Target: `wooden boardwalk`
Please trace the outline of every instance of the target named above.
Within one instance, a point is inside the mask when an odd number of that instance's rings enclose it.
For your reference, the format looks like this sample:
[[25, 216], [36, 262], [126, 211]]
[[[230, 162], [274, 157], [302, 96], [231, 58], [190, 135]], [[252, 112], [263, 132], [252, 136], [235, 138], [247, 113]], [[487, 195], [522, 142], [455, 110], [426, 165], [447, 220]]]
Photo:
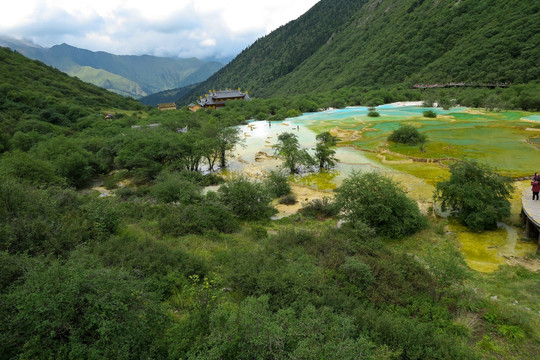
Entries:
[[523, 192], [522, 197], [522, 214], [523, 220], [525, 224], [525, 236], [531, 238], [538, 237], [539, 242], [539, 246], [536, 253], [540, 253], [540, 200], [532, 200], [532, 192], [529, 187]]

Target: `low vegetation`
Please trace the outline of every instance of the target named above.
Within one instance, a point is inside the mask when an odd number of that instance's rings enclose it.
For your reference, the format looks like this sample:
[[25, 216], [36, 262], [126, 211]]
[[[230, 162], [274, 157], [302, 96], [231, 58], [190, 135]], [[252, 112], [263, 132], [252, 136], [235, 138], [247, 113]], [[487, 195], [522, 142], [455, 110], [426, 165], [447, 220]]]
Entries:
[[406, 196], [404, 192], [389, 178], [374, 172], [370, 173], [354, 173], [348, 178], [343, 183], [337, 190], [336, 205], [343, 211], [347, 224], [355, 228], [363, 228], [367, 226], [375, 230], [377, 234], [387, 237], [401, 237], [412, 234], [426, 226], [425, 218], [421, 214], [417, 204]]
[[450, 179], [437, 183], [435, 198], [441, 205], [443, 211], [450, 210], [465, 225], [475, 231], [481, 231], [489, 229], [496, 229], [498, 221], [508, 217], [510, 213], [510, 199], [513, 189], [511, 178], [501, 176], [485, 165], [472, 161], [461, 161], [450, 164]]
[[[441, 218], [421, 214], [416, 204], [390, 179], [377, 173], [355, 173], [339, 188], [335, 201], [327, 198], [304, 204], [301, 213], [271, 222], [272, 201], [280, 197], [292, 202], [286, 174], [274, 172], [260, 182], [241, 177], [226, 180], [200, 169], [218, 168], [235, 145], [242, 144], [231, 127], [248, 119], [254, 111], [277, 115], [321, 106], [327, 98], [305, 99], [279, 106], [276, 99], [229, 105], [221, 111], [193, 113], [183, 110], [163, 114], [76, 80], [1, 48], [0, 74], [10, 83], [0, 83], [1, 131], [0, 180], [0, 358], [215, 359], [263, 359], [286, 358], [319, 359], [429, 359], [534, 358], [539, 352], [538, 294], [531, 290], [540, 281], [539, 275], [520, 267], [505, 267], [493, 275], [479, 276], [465, 266], [452, 235], [445, 232]], [[102, 196], [87, 186], [98, 177], [106, 178], [108, 191], [116, 196]], [[203, 186], [225, 183], [218, 191], [200, 191]], [[333, 152], [320, 152], [329, 167]], [[104, 109], [115, 114], [115, 120], [104, 119]], [[188, 133], [177, 132], [187, 126]], [[342, 217], [346, 223], [336, 227]]]

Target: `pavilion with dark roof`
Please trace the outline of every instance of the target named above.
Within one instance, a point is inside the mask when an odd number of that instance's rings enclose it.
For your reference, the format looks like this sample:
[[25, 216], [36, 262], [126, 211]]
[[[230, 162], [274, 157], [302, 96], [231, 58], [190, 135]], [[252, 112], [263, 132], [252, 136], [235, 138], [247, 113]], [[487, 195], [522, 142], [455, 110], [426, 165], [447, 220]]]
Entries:
[[204, 97], [201, 96], [197, 103], [200, 107], [205, 108], [216, 109], [225, 106], [227, 101], [236, 100], [250, 100], [247, 90], [244, 94], [240, 89], [234, 90], [230, 89], [224, 90], [214, 91], [216, 90], [211, 91]]

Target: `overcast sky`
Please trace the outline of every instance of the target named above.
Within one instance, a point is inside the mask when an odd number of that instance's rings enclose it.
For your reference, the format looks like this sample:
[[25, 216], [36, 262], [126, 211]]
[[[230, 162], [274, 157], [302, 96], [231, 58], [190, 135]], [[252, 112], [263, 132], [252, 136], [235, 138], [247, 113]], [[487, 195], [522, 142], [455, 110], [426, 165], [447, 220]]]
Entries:
[[94, 51], [105, 51], [116, 54], [129, 55], [150, 54], [160, 56], [199, 57], [230, 57], [237, 54], [256, 40], [282, 25], [297, 18], [311, 8], [318, 0], [115, 0], [1, 0], [0, 9], [0, 35], [29, 40], [46, 47], [63, 43]]

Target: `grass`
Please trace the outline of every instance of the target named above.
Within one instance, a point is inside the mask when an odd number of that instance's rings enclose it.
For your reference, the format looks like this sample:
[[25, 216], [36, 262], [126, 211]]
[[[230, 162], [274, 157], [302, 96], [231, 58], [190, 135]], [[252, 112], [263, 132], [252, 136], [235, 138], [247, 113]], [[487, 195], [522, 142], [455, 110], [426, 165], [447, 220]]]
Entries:
[[[481, 353], [483, 359], [540, 359], [540, 281], [540, 273], [535, 273], [523, 267], [504, 265], [491, 274], [479, 273], [467, 267], [461, 267], [465, 275], [463, 285], [451, 289], [461, 293], [455, 309], [455, 325], [459, 331], [469, 335], [471, 341]], [[457, 250], [459, 245], [454, 234], [439, 234], [441, 221], [431, 216], [429, 228], [400, 241], [394, 241], [389, 244], [397, 251], [405, 252], [421, 259], [429, 259], [435, 252], [438, 259], [448, 259], [462, 256]]]
[[[324, 126], [313, 119], [313, 124], [307, 126], [316, 131], [326, 131], [337, 126], [342, 129], [351, 129], [363, 131], [362, 139], [347, 143], [361, 149], [374, 150], [380, 147], [408, 156], [423, 158], [444, 158], [473, 159], [487, 164], [507, 176], [519, 177], [534, 173], [534, 166], [539, 150], [536, 144], [540, 142], [536, 133], [525, 129], [540, 125], [520, 120], [535, 113], [520, 111], [488, 112], [479, 110], [473, 111], [458, 109], [447, 113], [442, 117], [434, 119], [423, 118], [412, 112], [408, 113], [397, 110], [381, 110], [381, 117], [376, 119], [361, 116], [361, 121], [351, 112], [350, 117], [332, 120], [324, 118]], [[418, 127], [420, 132], [428, 135], [428, 141], [423, 152], [416, 146], [410, 146], [391, 143], [387, 145], [387, 136], [403, 122], [411, 123]], [[431, 178], [427, 171], [420, 171], [408, 165], [399, 168], [403, 171], [420, 176], [426, 180]]]

